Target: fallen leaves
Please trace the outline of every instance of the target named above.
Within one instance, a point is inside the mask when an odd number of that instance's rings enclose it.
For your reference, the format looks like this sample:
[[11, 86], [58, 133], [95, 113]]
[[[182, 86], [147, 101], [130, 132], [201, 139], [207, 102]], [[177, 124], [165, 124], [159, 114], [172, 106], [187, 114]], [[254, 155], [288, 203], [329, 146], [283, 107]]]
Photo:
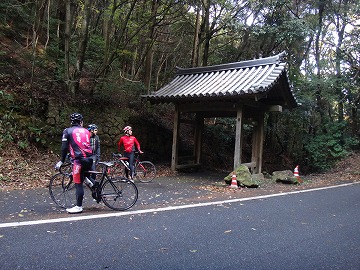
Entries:
[[54, 173], [53, 166], [58, 158], [56, 155], [49, 153], [40, 153], [36, 150], [32, 151], [31, 148], [25, 156], [17, 149], [9, 149], [1, 156], [0, 179], [0, 189], [5, 190], [28, 189], [46, 187], [50, 178]]

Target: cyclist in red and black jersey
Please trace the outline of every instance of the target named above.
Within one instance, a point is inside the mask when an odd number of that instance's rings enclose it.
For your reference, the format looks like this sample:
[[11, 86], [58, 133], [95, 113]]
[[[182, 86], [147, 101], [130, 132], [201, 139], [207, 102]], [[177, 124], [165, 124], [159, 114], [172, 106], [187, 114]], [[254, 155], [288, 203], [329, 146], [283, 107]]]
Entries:
[[73, 160], [72, 169], [72, 174], [76, 189], [76, 205], [73, 207], [65, 210], [69, 213], [79, 213], [83, 211], [82, 204], [83, 199], [84, 195], [83, 183], [84, 179], [84, 171], [90, 170], [93, 162], [92, 157], [92, 149], [90, 145], [90, 132], [85, 128], [83, 128], [83, 116], [78, 113], [73, 113], [70, 117], [71, 123], [71, 127], [64, 129], [62, 137], [61, 156], [61, 160], [54, 166], [58, 170], [65, 160], [67, 153], [71, 152], [70, 153], [71, 159]]
[[118, 146], [118, 151], [120, 152], [121, 147], [123, 144], [124, 150], [124, 157], [127, 157], [129, 160], [130, 175], [130, 179], [132, 179], [134, 168], [134, 154], [136, 150], [137, 149], [141, 154], [143, 153], [140, 148], [140, 144], [136, 138], [136, 137], [132, 135], [132, 127], [130, 126], [126, 126], [123, 130], [125, 134], [119, 139]]

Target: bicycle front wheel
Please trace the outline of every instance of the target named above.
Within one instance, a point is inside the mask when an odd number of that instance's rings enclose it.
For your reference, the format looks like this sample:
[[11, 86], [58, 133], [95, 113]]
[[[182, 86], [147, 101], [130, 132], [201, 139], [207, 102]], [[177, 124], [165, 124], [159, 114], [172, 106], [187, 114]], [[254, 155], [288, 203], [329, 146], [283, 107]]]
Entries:
[[151, 182], [156, 176], [156, 170], [155, 166], [152, 162], [148, 161], [142, 161], [138, 163], [135, 169], [135, 172], [134, 177], [141, 182], [146, 183]]
[[76, 198], [75, 193], [75, 185], [73, 181], [72, 180], [72, 176], [68, 174], [58, 173], [57, 173], [50, 179], [49, 190], [50, 196], [53, 201], [59, 206], [63, 208], [67, 208], [71, 207], [76, 204], [75, 203]]
[[123, 211], [128, 209], [132, 207], [136, 202], [138, 198], [138, 190], [135, 184], [127, 179], [120, 177], [114, 178], [108, 178], [102, 186], [101, 195], [102, 200], [106, 206], [114, 210]]

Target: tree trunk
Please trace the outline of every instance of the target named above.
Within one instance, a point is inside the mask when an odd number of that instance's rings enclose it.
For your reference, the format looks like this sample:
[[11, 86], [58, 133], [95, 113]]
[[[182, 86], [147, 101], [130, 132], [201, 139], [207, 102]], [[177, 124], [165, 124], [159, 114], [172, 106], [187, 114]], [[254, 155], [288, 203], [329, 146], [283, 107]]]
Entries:
[[71, 0], [65, 0], [65, 8], [66, 12], [65, 25], [64, 46], [64, 66], [65, 64], [64, 70], [65, 84], [67, 91], [73, 95], [75, 95], [76, 94], [72, 91], [70, 81], [71, 83], [70, 70], [70, 49], [71, 29], [72, 18], [71, 9]]
[[341, 48], [344, 38], [344, 37], [346, 22], [344, 22], [344, 18], [346, 20], [347, 16], [347, 12], [346, 11], [348, 7], [347, 6], [348, 2], [349, 1], [345, 0], [340, 8], [344, 7], [345, 12], [343, 15], [339, 10], [339, 14], [336, 14], [336, 27], [338, 38], [338, 40], [336, 46], [335, 64], [337, 81], [336, 82], [336, 90], [338, 97], [338, 122], [342, 122], [344, 119], [344, 94], [342, 90], [343, 89], [342, 82], [341, 62], [342, 58], [341, 53]]
[[85, 0], [84, 3], [84, 8], [81, 13], [82, 22], [79, 31], [79, 38], [77, 54], [76, 65], [74, 70], [73, 81], [74, 92], [76, 95], [79, 90], [80, 81], [86, 54], [87, 44], [88, 44], [89, 30], [89, 26], [91, 13], [90, 13], [92, 5], [93, 0]]
[[192, 67], [195, 67], [199, 65], [199, 43], [200, 25], [200, 8], [197, 8], [196, 15], [195, 29], [193, 41], [192, 60]]
[[[318, 23], [315, 41], [315, 62], [317, 70], [317, 77], [319, 82], [320, 82], [321, 78], [321, 72], [322, 68], [321, 59], [321, 45], [322, 39], [321, 41], [323, 27], [323, 23], [325, 6], [325, 0], [320, 0], [318, 4]], [[325, 111], [323, 99], [322, 94], [322, 85], [319, 83], [317, 87], [317, 89], [315, 95], [317, 103], [317, 110], [320, 116], [321, 127], [324, 128], [324, 120], [325, 115], [324, 111]]]
[[344, 119], [344, 94], [342, 91], [343, 87], [341, 82], [342, 78], [342, 74], [340, 65], [341, 63], [341, 52], [340, 47], [342, 43], [344, 35], [344, 31], [345, 27], [343, 24], [341, 31], [339, 33], [338, 38], [338, 42], [336, 50], [336, 75], [337, 79], [336, 84], [336, 90], [338, 97], [338, 122], [342, 122]]
[[37, 0], [36, 3], [35, 12], [35, 16], [34, 21], [32, 27], [32, 59], [31, 78], [30, 85], [32, 85], [34, 76], [36, 53], [38, 41], [42, 31], [43, 18], [44, 16], [48, 0]]
[[110, 53], [111, 47], [110, 49], [111, 43], [111, 34], [113, 29], [113, 25], [114, 17], [116, 11], [116, 7], [115, 2], [111, 7], [111, 11], [109, 15], [107, 12], [104, 12], [103, 31], [104, 44], [103, 61], [103, 67], [107, 67], [109, 63]]
[[145, 71], [144, 82], [147, 90], [147, 94], [150, 94], [151, 84], [152, 67], [153, 63], [154, 47], [156, 36], [156, 27], [157, 21], [156, 23], [157, 17], [156, 19], [159, 6], [159, 0], [153, 0], [152, 3], [152, 22], [149, 29], [149, 41], [148, 46], [145, 63]]
[[[130, 7], [126, 9], [126, 13], [124, 21], [118, 29], [116, 29], [117, 35], [113, 37], [115, 39], [111, 42], [110, 32], [108, 32], [109, 36], [107, 41], [109, 45], [106, 47], [103, 59], [103, 63], [99, 66], [96, 72], [96, 77], [100, 77], [101, 75], [105, 75], [111, 63], [115, 60], [118, 55], [118, 51], [121, 49], [120, 46], [126, 47], [127, 43], [133, 38], [135, 38], [135, 36], [126, 37], [125, 35], [128, 24], [131, 20], [131, 16], [134, 10], [138, 0], [131, 0]], [[115, 14], [117, 10], [121, 5], [114, 0], [114, 2], [112, 5], [112, 14], [107, 24], [113, 26], [113, 22]], [[127, 37], [130, 40], [126, 40]], [[110, 29], [107, 30], [110, 31]]]
[[202, 66], [206, 66], [208, 64], [209, 48], [211, 36], [210, 31], [210, 21], [209, 23], [210, 15], [210, 0], [205, 0], [203, 1], [204, 5], [204, 9], [203, 24], [203, 31], [202, 36], [203, 34], [202, 47], [203, 51], [202, 60]]

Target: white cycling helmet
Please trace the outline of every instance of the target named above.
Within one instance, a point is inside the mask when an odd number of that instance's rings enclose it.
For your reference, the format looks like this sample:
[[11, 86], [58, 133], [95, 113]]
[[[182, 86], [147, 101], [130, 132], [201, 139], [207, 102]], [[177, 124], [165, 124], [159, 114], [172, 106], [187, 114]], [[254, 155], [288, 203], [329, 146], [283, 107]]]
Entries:
[[128, 134], [127, 133], [131, 130], [132, 130], [132, 127], [131, 126], [127, 126], [123, 129], [124, 133]]

